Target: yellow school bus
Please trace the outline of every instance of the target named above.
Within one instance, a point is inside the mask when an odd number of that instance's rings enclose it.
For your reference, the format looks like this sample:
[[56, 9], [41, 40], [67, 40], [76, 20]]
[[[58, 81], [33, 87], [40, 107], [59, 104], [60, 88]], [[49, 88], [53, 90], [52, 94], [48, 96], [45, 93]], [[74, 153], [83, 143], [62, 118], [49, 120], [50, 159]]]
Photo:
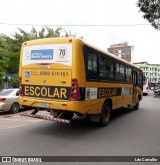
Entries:
[[[141, 69], [124, 60], [109, 53], [101, 50], [77, 38], [47, 38], [45, 39], [41, 39], [24, 42], [21, 49], [19, 73], [19, 82], [20, 94], [19, 101], [21, 105], [26, 106], [33, 107], [34, 110], [32, 114], [22, 114], [20, 115], [31, 117], [41, 118], [60, 122], [69, 123], [75, 114], [79, 116], [86, 115], [87, 119], [97, 122], [103, 126], [107, 125], [111, 115], [111, 111], [126, 106], [132, 107], [137, 110], [139, 107], [139, 103], [142, 99], [143, 91], [143, 74]], [[51, 117], [37, 115], [35, 114], [42, 110], [50, 112]]]

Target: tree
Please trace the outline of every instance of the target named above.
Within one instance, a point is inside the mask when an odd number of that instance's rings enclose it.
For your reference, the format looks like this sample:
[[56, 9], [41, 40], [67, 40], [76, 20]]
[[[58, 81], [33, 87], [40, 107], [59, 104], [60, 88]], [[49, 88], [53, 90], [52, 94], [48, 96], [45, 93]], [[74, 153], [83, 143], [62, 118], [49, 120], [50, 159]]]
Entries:
[[7, 38], [6, 37], [6, 36], [1, 34], [0, 37], [0, 84], [1, 86], [3, 79], [4, 74], [5, 76], [7, 65], [9, 63], [7, 63], [9, 59], [8, 58], [6, 54], [8, 52], [7, 48], [5, 44]]
[[147, 19], [155, 29], [160, 30], [160, 0], [138, 0], [137, 5], [140, 9], [140, 11], [144, 13], [143, 17], [145, 18], [143, 19]]
[[17, 73], [17, 72], [19, 68], [19, 60], [20, 52], [19, 51], [17, 52], [13, 52], [9, 53], [8, 58], [7, 72], [13, 73]]
[[23, 42], [31, 40], [43, 38], [60, 37], [61, 32], [62, 28], [58, 27], [58, 28], [54, 30], [54, 29], [48, 27], [44, 27], [40, 30], [38, 31], [33, 27], [32, 26], [31, 32], [27, 32], [22, 29], [19, 28], [18, 31], [11, 35], [11, 36], [12, 37], [1, 34], [0, 37], [0, 65], [2, 62], [2, 66], [1, 64], [0, 67], [1, 72], [0, 76], [1, 78], [4, 73], [5, 72], [2, 72], [3, 69], [9, 72], [18, 72], [19, 61], [20, 53], [20, 49]]
[[19, 85], [19, 78], [17, 74], [16, 74], [13, 76], [15, 77], [8, 80], [10, 82], [8, 83], [12, 85], [12, 86], [17, 88]]

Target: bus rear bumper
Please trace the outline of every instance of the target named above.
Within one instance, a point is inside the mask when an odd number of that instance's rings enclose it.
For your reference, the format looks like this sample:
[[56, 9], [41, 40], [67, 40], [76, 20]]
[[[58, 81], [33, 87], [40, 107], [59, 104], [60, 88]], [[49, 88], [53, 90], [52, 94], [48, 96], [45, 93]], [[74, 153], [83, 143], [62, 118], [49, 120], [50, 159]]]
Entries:
[[86, 114], [85, 109], [83, 105], [84, 105], [83, 101], [63, 101], [49, 100], [28, 98], [24, 97], [26, 98], [20, 96], [19, 99], [19, 103], [23, 106], [31, 107], [36, 108], [50, 110], [57, 110], [70, 111], [77, 112], [82, 114]]

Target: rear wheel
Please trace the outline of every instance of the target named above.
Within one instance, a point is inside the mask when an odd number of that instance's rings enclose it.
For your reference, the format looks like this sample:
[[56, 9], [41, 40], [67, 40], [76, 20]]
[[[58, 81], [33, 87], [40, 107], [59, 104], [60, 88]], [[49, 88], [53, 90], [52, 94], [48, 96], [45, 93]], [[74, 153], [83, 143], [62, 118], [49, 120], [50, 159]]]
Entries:
[[111, 113], [111, 108], [110, 104], [106, 102], [106, 104], [105, 102], [102, 108], [102, 111], [101, 111], [99, 124], [102, 126], [104, 126], [108, 125], [110, 119]]
[[10, 109], [10, 113], [13, 113], [14, 114], [18, 112], [20, 108], [19, 104], [17, 103], [13, 103]]

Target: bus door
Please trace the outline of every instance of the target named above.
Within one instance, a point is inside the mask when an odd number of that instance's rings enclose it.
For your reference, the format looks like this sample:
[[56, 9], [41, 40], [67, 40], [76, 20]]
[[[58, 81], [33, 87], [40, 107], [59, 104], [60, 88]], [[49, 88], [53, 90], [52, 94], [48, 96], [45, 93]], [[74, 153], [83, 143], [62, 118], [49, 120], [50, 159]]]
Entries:
[[135, 105], [137, 101], [137, 92], [136, 88], [137, 82], [137, 72], [133, 71], [133, 90], [132, 101], [132, 105]]

